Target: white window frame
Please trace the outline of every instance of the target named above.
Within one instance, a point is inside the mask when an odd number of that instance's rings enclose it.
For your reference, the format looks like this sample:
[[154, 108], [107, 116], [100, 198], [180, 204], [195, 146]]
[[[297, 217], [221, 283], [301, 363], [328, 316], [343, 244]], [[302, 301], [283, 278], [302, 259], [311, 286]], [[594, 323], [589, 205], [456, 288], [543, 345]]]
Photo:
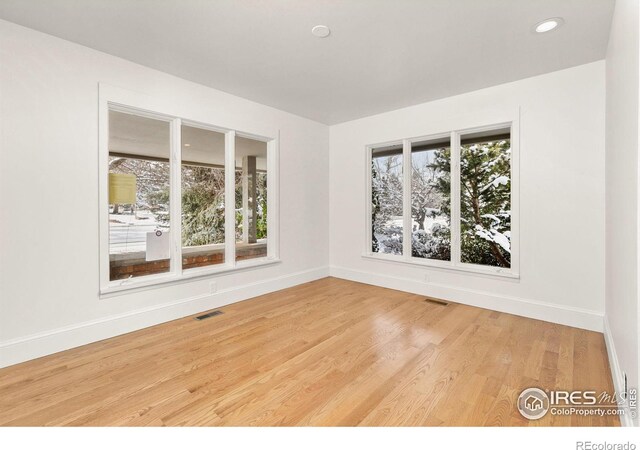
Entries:
[[[519, 176], [519, 158], [520, 148], [519, 117], [516, 115], [509, 120], [474, 126], [409, 138], [398, 139], [365, 146], [365, 178], [366, 182], [365, 217], [366, 224], [364, 250], [362, 254], [364, 258], [431, 268], [466, 272], [483, 275], [511, 278], [520, 278], [520, 251]], [[511, 268], [505, 268], [465, 263], [461, 261], [460, 238], [460, 136], [472, 133], [504, 129], [510, 127], [511, 138]], [[451, 261], [445, 261], [414, 257], [411, 254], [412, 219], [411, 214], [411, 143], [441, 138], [450, 136], [451, 157]], [[371, 226], [372, 204], [371, 200], [372, 188], [371, 170], [373, 149], [400, 144], [403, 148], [403, 255], [398, 255], [372, 252], [371, 248], [372, 242]]]
[[[186, 119], [190, 116], [190, 109], [174, 105], [170, 101], [100, 83], [99, 88], [99, 147], [98, 151], [99, 201], [99, 244], [100, 298], [138, 290], [154, 288], [167, 284], [184, 282], [196, 278], [213, 276], [226, 273], [257, 268], [279, 263], [279, 176], [278, 172], [279, 134], [277, 130], [261, 130], [256, 133], [242, 131], [226, 126], [211, 125], [205, 120]], [[117, 111], [164, 121], [170, 123], [170, 214], [173, 219], [171, 225], [170, 272], [150, 275], [110, 281], [109, 220], [108, 205], [109, 111]], [[181, 213], [181, 173], [182, 159], [181, 128], [182, 124], [225, 134], [225, 263], [182, 270]], [[236, 261], [235, 208], [227, 205], [235, 205], [235, 136], [267, 142], [267, 226], [268, 232], [266, 257]]]

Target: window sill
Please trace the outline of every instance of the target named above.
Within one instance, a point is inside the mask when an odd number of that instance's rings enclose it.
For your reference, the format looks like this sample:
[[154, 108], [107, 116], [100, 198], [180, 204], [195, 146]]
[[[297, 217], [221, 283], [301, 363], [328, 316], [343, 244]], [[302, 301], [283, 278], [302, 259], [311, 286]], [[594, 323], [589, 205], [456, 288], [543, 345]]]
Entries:
[[281, 263], [281, 259], [258, 258], [260, 259], [238, 261], [234, 267], [224, 264], [215, 267], [197, 268], [189, 269], [180, 274], [165, 273], [165, 274], [151, 275], [137, 279], [128, 279], [111, 282], [108, 286], [101, 288], [99, 293], [101, 299], [113, 297], [139, 291], [154, 289], [179, 284], [214, 275], [235, 273], [277, 264]]
[[445, 261], [431, 260], [415, 258], [406, 259], [405, 257], [396, 255], [368, 253], [366, 252], [362, 254], [363, 258], [394, 263], [445, 270], [446, 271], [461, 272], [492, 277], [515, 279], [520, 279], [520, 274], [510, 269], [487, 267], [470, 264], [455, 264]]

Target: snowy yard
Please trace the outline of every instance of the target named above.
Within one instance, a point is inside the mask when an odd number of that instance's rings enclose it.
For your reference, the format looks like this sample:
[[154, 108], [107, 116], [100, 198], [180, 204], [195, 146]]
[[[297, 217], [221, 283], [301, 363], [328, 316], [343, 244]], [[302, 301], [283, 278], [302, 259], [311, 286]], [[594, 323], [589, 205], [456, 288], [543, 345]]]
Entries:
[[146, 251], [146, 233], [155, 231], [160, 228], [165, 232], [168, 228], [159, 224], [156, 215], [149, 211], [140, 210], [133, 214], [109, 214], [110, 229], [109, 238], [109, 246], [110, 254], [118, 254], [134, 252], [142, 252]]

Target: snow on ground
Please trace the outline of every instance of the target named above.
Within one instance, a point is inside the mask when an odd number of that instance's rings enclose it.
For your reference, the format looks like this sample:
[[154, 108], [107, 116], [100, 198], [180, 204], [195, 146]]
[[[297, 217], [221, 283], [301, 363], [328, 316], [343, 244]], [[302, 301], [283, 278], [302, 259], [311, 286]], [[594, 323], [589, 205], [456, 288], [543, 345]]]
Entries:
[[[437, 216], [435, 217], [427, 217], [424, 222], [424, 230], [430, 233], [433, 225], [438, 224], [447, 227], [449, 226], [446, 216]], [[379, 253], [394, 253], [393, 249], [388, 248], [384, 245], [384, 241], [390, 238], [391, 236], [381, 233], [375, 233], [375, 238], [377, 239], [379, 248]], [[386, 227], [398, 227], [401, 229], [403, 226], [403, 218], [400, 216], [395, 216], [386, 223]], [[412, 219], [412, 230], [418, 230], [418, 222]]]
[[110, 254], [117, 254], [142, 251], [146, 251], [146, 233], [156, 231], [159, 227], [166, 231], [166, 227], [160, 225], [155, 215], [149, 211], [141, 210], [133, 214], [109, 214], [110, 229], [109, 230], [109, 246]]

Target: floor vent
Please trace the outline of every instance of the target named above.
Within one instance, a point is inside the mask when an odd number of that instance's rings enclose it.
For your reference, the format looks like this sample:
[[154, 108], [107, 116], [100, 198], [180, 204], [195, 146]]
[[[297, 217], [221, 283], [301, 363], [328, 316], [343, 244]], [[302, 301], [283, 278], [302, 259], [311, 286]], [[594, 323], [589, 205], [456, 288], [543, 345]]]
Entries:
[[219, 310], [217, 310], [195, 317], [196, 320], [202, 320], [215, 316], [223, 314], [223, 312]]
[[439, 305], [442, 306], [448, 306], [449, 304], [448, 302], [441, 300], [430, 298], [426, 298], [425, 301], [426, 302]]

